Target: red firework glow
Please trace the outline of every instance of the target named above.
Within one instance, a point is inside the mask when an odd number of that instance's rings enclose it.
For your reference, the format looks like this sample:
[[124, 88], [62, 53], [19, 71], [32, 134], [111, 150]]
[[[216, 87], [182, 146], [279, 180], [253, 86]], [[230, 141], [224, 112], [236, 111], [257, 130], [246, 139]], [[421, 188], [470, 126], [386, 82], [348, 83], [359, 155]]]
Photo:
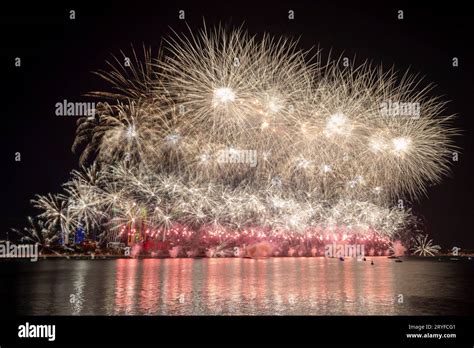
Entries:
[[271, 247], [271, 256], [324, 256], [326, 246], [334, 244], [341, 245], [363, 245], [368, 256], [389, 255], [390, 242], [389, 238], [381, 236], [374, 230], [359, 231], [353, 228], [345, 226], [339, 226], [329, 229], [319, 227], [308, 229], [302, 233], [290, 231], [276, 231], [271, 229], [254, 226], [248, 227], [238, 230], [212, 225], [204, 226], [197, 230], [183, 224], [173, 224], [170, 229], [129, 226], [122, 226], [120, 230], [119, 239], [129, 246], [142, 245], [142, 255], [155, 255], [176, 257], [181, 256], [205, 256], [211, 257], [228, 256], [245, 256], [245, 251], [247, 247], [263, 242], [268, 243]]

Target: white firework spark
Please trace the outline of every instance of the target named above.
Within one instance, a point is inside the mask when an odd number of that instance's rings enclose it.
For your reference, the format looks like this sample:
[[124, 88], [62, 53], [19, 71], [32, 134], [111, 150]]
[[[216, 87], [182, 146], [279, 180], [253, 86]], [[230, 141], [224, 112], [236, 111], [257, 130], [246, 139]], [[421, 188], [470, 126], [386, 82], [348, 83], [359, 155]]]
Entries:
[[67, 242], [69, 240], [69, 236], [77, 225], [77, 222], [70, 212], [67, 203], [67, 198], [63, 195], [55, 195], [49, 194], [45, 196], [36, 195], [36, 198], [32, 200], [33, 205], [43, 212], [37, 216], [38, 218], [43, 220], [47, 229], [60, 236]]
[[433, 245], [433, 241], [432, 239], [428, 240], [428, 235], [427, 235], [420, 234], [415, 237], [415, 245], [412, 249], [415, 255], [417, 254], [421, 256], [433, 256], [438, 253], [441, 249], [442, 248], [438, 245]]

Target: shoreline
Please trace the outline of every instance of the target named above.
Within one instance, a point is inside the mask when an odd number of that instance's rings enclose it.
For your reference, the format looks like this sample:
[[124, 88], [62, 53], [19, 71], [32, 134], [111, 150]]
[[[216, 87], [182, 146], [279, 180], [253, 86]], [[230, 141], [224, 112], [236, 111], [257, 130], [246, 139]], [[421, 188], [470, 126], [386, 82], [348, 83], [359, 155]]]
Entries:
[[[135, 259], [205, 259], [251, 259], [255, 260], [279, 258], [295, 259], [296, 258], [317, 258], [340, 259], [337, 257], [315, 256], [281, 256], [259, 257], [239, 257], [235, 256], [219, 257], [181, 257], [159, 256], [154, 256], [142, 255], [133, 257], [122, 255], [88, 255], [84, 254], [68, 255], [48, 255], [39, 255], [37, 261], [54, 260], [88, 260], [92, 261], [99, 260]], [[425, 256], [411, 255], [398, 256], [398, 257], [382, 255], [372, 256], [365, 256], [366, 261], [358, 261], [361, 262], [370, 262], [370, 259], [380, 259], [382, 258], [396, 260], [427, 260], [450, 261], [454, 262], [459, 261], [474, 261], [474, 254], [467, 254], [458, 256], [448, 255]], [[0, 258], [0, 262], [17, 261], [31, 261], [30, 258], [19, 258]], [[357, 259], [353, 257], [346, 257], [344, 260]]]

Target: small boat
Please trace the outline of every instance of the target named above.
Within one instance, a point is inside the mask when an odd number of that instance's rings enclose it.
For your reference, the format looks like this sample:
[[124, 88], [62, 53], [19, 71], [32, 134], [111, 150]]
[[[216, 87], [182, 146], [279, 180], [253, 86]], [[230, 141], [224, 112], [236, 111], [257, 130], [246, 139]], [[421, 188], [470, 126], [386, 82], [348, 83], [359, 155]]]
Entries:
[[398, 259], [398, 257], [393, 255], [392, 256], [388, 256], [388, 259]]
[[339, 257], [340, 262], [341, 261], [344, 261], [344, 257]]
[[371, 261], [371, 265], [374, 265], [374, 263], [372, 259]]
[[395, 262], [404, 262], [402, 260], [398, 259], [396, 259]]

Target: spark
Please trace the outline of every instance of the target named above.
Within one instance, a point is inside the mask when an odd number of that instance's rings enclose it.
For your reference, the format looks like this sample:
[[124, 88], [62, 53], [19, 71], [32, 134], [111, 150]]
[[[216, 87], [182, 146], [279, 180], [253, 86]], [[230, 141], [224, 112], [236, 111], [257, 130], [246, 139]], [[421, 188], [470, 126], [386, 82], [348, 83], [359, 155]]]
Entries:
[[328, 173], [332, 171], [332, 169], [330, 165], [326, 164], [325, 163], [322, 167], [322, 171], [325, 173]]
[[409, 149], [410, 148], [411, 140], [407, 138], [401, 137], [396, 138], [392, 139], [393, 146], [396, 153], [401, 155], [402, 154], [406, 153]]
[[221, 87], [223, 88], [218, 88], [214, 91], [213, 98], [213, 105], [216, 106], [223, 104], [236, 101], [235, 100], [235, 95], [234, 91], [230, 88], [226, 87]]
[[351, 132], [351, 127], [349, 119], [344, 114], [338, 113], [330, 116], [327, 120], [325, 129], [325, 133], [328, 137], [336, 135], [347, 135]]
[[415, 252], [413, 253], [422, 256], [433, 256], [439, 252], [441, 248], [439, 245], [433, 245], [433, 240], [428, 240], [428, 235], [427, 235], [420, 234], [415, 237], [415, 246], [411, 249]]

